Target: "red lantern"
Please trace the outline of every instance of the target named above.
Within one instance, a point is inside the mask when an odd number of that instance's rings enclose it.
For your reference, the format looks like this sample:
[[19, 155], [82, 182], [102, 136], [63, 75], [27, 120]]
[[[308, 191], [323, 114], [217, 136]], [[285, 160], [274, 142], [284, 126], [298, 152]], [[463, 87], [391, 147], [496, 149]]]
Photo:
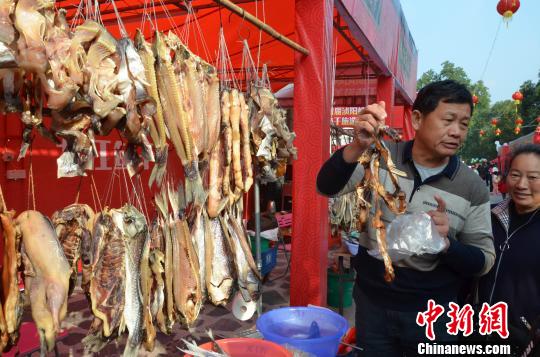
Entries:
[[503, 20], [506, 22], [510, 21], [514, 13], [516, 13], [520, 6], [520, 1], [518, 0], [500, 0], [497, 5], [497, 12], [501, 15], [503, 16]]
[[495, 134], [497, 137], [501, 135], [502, 132], [500, 128], [498, 128], [495, 130]]
[[518, 117], [515, 122], [515, 123], [517, 126], [521, 126], [523, 123], [524, 122], [522, 118], [520, 117]]
[[520, 126], [516, 126], [514, 130], [514, 132], [516, 135], [520, 133], [521, 129], [521, 128]]
[[536, 118], [536, 121], [539, 126], [540, 124], [540, 116]]
[[491, 121], [491, 123], [494, 128], [496, 127], [498, 123], [498, 119], [497, 118], [493, 118]]
[[473, 104], [476, 105], [478, 103], [479, 99], [476, 95], [473, 95], [472, 98]]
[[533, 137], [533, 143], [536, 144], [540, 144], [540, 125], [536, 127], [535, 133]]
[[483, 137], [485, 135], [485, 131], [484, 130], [480, 130], [479, 135], [480, 133], [480, 137]]
[[521, 102], [523, 98], [523, 94], [519, 91], [513, 92], [512, 99], [514, 99], [516, 105], [519, 105]]

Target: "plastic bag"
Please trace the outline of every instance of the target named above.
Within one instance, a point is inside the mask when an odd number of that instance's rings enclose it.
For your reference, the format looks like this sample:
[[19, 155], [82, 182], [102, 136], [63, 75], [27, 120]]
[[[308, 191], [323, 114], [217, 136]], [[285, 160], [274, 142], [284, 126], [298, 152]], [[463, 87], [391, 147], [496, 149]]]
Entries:
[[[414, 255], [431, 254], [440, 253], [445, 247], [445, 241], [439, 234], [430, 216], [424, 212], [408, 214], [398, 216], [388, 225], [386, 237], [388, 254], [394, 263]], [[369, 254], [381, 260], [379, 247], [368, 251]]]

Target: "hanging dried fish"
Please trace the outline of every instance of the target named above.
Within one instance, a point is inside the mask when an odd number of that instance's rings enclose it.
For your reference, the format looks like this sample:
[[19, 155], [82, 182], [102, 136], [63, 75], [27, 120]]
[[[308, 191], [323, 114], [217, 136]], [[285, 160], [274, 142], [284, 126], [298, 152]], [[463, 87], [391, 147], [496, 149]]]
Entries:
[[230, 298], [234, 284], [234, 272], [232, 251], [219, 218], [214, 218], [206, 221], [206, 227], [207, 231], [206, 236], [206, 285], [209, 298], [214, 305], [218, 305], [225, 306]]
[[94, 220], [94, 212], [87, 204], [72, 204], [59, 211], [52, 214], [52, 221], [66, 257], [71, 269], [70, 283], [68, 297], [72, 293], [76, 285], [77, 279], [79, 258], [81, 257], [82, 247], [82, 242], [90, 240], [93, 220]]
[[190, 327], [197, 318], [202, 306], [202, 288], [199, 273], [200, 268], [196, 250], [194, 246], [186, 219], [185, 213], [186, 203], [183, 188], [181, 184], [176, 194], [169, 185], [168, 192], [175, 219], [170, 223], [173, 248], [173, 261], [176, 263], [173, 269], [173, 291], [175, 306], [176, 309], [183, 317], [187, 326]]
[[[232, 132], [230, 118], [230, 92], [227, 90], [223, 90], [221, 100], [221, 108], [222, 118], [223, 134], [225, 157], [224, 167], [223, 182], [223, 197], [233, 197], [231, 193], [230, 184], [230, 169], [232, 161]], [[232, 198], [230, 200], [232, 204]]]
[[244, 97], [244, 93], [239, 93], [240, 113], [240, 119], [241, 141], [242, 159], [242, 163], [244, 178], [244, 186], [243, 188], [244, 192], [248, 192], [251, 187], [253, 183], [253, 172], [252, 165], [250, 133], [249, 124], [249, 109]]

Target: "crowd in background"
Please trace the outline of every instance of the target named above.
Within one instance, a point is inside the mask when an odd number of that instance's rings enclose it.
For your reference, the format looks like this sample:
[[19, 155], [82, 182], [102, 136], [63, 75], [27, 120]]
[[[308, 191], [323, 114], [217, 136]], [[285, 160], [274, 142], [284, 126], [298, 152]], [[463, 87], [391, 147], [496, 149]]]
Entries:
[[492, 163], [488, 163], [486, 159], [484, 159], [479, 162], [475, 163], [470, 166], [473, 171], [477, 173], [485, 182], [487, 187], [489, 187], [489, 191], [496, 195], [502, 194], [503, 199], [506, 198], [507, 190], [506, 183], [503, 178], [503, 174], [496, 164]]

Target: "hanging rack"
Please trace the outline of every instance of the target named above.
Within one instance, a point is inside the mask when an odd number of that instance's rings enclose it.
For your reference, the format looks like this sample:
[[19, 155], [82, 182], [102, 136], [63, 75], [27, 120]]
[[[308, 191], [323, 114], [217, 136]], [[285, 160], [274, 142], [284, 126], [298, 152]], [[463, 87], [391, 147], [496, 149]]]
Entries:
[[228, 0], [212, 0], [215, 2], [222, 5], [231, 11], [254, 25], [279, 41], [299, 52], [305, 55], [309, 55], [309, 50], [301, 46], [297, 43], [291, 40], [280, 33], [254, 16], [250, 13], [246, 11], [242, 8], [233, 3]]

